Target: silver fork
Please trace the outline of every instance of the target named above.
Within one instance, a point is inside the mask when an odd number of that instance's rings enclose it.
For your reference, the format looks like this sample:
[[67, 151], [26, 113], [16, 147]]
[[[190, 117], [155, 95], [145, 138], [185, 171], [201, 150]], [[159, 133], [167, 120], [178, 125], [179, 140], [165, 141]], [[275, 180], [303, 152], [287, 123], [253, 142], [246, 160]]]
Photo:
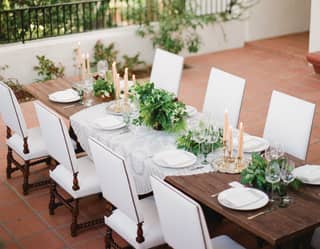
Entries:
[[251, 220], [262, 215], [269, 213], [275, 210], [276, 209], [275, 207], [271, 207], [254, 215], [248, 217], [248, 218], [246, 219]]

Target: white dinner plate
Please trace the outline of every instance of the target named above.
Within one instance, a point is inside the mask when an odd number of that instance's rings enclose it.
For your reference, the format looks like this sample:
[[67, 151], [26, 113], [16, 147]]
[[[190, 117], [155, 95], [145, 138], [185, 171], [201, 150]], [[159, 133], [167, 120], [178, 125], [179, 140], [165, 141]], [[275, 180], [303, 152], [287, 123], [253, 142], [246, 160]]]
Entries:
[[[260, 137], [248, 135], [246, 133], [244, 136], [244, 141], [243, 150], [245, 153], [249, 153], [265, 151], [270, 146], [268, 141]], [[234, 143], [233, 143], [235, 148], [239, 147], [238, 146], [238, 134], [233, 138]]]
[[314, 165], [306, 165], [304, 166], [298, 167], [294, 169], [293, 173], [296, 178], [302, 182], [306, 184], [316, 185], [320, 185], [320, 166]]
[[125, 127], [126, 124], [123, 121], [122, 117], [117, 117], [112, 115], [108, 115], [108, 116], [96, 119], [91, 124], [93, 128], [100, 130], [114, 130], [119, 129]]
[[49, 100], [54, 102], [61, 103], [70, 103], [75, 102], [80, 100], [81, 98], [78, 93], [78, 92], [72, 89], [65, 89], [67, 90], [59, 91], [55, 92], [48, 95]]
[[257, 189], [252, 188], [240, 187], [238, 188], [232, 188], [225, 190], [218, 195], [218, 202], [223, 206], [234, 210], [245, 211], [249, 211], [258, 209], [263, 207], [267, 205], [269, 201], [269, 198], [267, 194]]
[[197, 109], [194, 107], [190, 105], [186, 105], [186, 111], [188, 116], [191, 117], [195, 115], [196, 113], [197, 115]]
[[154, 155], [153, 160], [158, 166], [169, 168], [185, 168], [191, 166], [197, 161], [197, 157], [193, 154], [183, 150], [173, 149], [171, 150], [166, 150], [158, 153]]

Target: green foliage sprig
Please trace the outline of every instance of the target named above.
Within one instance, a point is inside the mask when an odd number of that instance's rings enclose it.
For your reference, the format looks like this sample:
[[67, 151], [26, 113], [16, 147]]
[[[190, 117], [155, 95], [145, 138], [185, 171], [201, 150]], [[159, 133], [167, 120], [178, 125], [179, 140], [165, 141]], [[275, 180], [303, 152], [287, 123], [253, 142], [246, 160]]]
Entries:
[[177, 100], [177, 98], [173, 94], [161, 89], [156, 89], [153, 83], [146, 83], [142, 85], [138, 84], [133, 85], [130, 90], [131, 92], [130, 98], [134, 101], [138, 103], [139, 107], [139, 116], [134, 122], [139, 125], [143, 124], [154, 129], [158, 130], [162, 130], [170, 132], [177, 132], [185, 129], [186, 125], [186, 121], [185, 120], [187, 115], [186, 110], [185, 104]]
[[184, 49], [186, 49], [191, 53], [197, 53], [201, 44], [201, 40], [197, 30], [210, 23], [222, 22], [237, 19], [241, 19], [248, 8], [252, 7], [258, 0], [231, 0], [229, 4], [224, 12], [205, 14], [198, 14], [202, 12], [200, 4], [195, 1], [175, 0], [163, 0], [163, 8], [156, 13], [158, 25], [154, 25], [149, 19], [145, 19], [143, 23], [138, 27], [137, 34], [142, 37], [149, 36], [155, 47], [159, 47], [171, 52], [178, 54], [180, 52]]
[[[178, 137], [176, 141], [177, 146], [179, 149], [183, 149], [197, 155], [199, 154], [199, 143], [193, 140], [193, 135], [195, 131], [193, 130], [188, 130], [186, 133]], [[222, 138], [223, 136], [223, 132], [220, 128], [218, 131], [211, 130], [212, 134], [213, 135], [217, 135], [212, 133], [217, 132], [218, 132], [218, 141], [213, 144], [208, 144], [205, 146], [212, 148], [209, 150], [209, 154], [210, 153], [223, 146]]]
[[93, 86], [93, 92], [95, 96], [100, 97], [110, 97], [114, 96], [115, 92], [115, 90], [112, 78], [111, 72], [110, 71], [106, 73], [106, 75], [105, 79], [99, 77], [94, 83]]
[[109, 63], [107, 64], [110, 65], [115, 61], [117, 60], [117, 56], [119, 52], [115, 48], [115, 44], [113, 43], [111, 43], [107, 46], [106, 46], [99, 40], [98, 40], [95, 45], [94, 48], [94, 60], [93, 64], [95, 64], [95, 65], [101, 60], [105, 60]]
[[[256, 153], [252, 153], [251, 160], [248, 167], [241, 172], [241, 183], [257, 188], [264, 191], [269, 191], [267, 190], [271, 189], [271, 184], [266, 181], [265, 176], [265, 171], [268, 164], [267, 160], [261, 155]], [[300, 183], [297, 179], [292, 182], [291, 182], [289, 186], [295, 189], [297, 189], [300, 187]], [[278, 184], [274, 184], [274, 189], [279, 193], [281, 189], [280, 183], [276, 183]], [[278, 163], [280, 164], [284, 162], [281, 160], [287, 160], [285, 159], [279, 159], [273, 163]]]
[[38, 59], [38, 63], [40, 63], [36, 66], [34, 66], [34, 69], [41, 78], [37, 80], [39, 81], [43, 81], [50, 80], [58, 78], [64, 77], [64, 73], [65, 67], [60, 63], [57, 65], [51, 60], [47, 58], [43, 55], [41, 56], [37, 55], [36, 58]]

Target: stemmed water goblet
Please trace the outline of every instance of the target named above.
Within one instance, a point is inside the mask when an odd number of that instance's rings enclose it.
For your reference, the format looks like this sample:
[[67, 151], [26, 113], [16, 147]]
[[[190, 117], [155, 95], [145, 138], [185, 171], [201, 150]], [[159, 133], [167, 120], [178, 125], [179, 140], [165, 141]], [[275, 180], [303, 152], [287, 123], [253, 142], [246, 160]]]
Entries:
[[284, 186], [284, 196], [281, 197], [281, 201], [279, 205], [279, 207], [285, 207], [290, 203], [292, 199], [287, 193], [287, 188], [289, 184], [295, 180], [295, 175], [294, 177], [293, 171], [295, 167], [295, 165], [294, 161], [286, 159], [284, 159], [281, 165], [280, 172], [281, 181], [282, 179]]
[[277, 160], [271, 160], [268, 164], [265, 171], [265, 180], [271, 184], [271, 195], [270, 202], [274, 202], [274, 184], [280, 182], [280, 166]]

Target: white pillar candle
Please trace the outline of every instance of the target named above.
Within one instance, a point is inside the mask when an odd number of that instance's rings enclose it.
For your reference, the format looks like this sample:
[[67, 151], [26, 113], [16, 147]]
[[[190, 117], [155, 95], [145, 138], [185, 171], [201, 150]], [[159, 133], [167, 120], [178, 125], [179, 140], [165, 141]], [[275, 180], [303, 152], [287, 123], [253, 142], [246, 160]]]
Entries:
[[128, 99], [128, 68], [125, 68], [124, 79], [124, 96], [126, 102]]
[[229, 111], [225, 110], [224, 115], [224, 126], [223, 137], [223, 141], [227, 141], [228, 138], [227, 137], [229, 126], [228, 112]]
[[229, 127], [228, 131], [229, 141], [229, 156], [232, 157], [233, 151], [233, 132], [232, 127]]
[[90, 64], [90, 57], [89, 53], [87, 53], [86, 58], [87, 73], [90, 74], [91, 73]]
[[238, 151], [237, 158], [242, 158], [243, 156], [243, 143], [244, 131], [244, 127], [242, 121], [239, 126], [239, 130], [238, 145]]

